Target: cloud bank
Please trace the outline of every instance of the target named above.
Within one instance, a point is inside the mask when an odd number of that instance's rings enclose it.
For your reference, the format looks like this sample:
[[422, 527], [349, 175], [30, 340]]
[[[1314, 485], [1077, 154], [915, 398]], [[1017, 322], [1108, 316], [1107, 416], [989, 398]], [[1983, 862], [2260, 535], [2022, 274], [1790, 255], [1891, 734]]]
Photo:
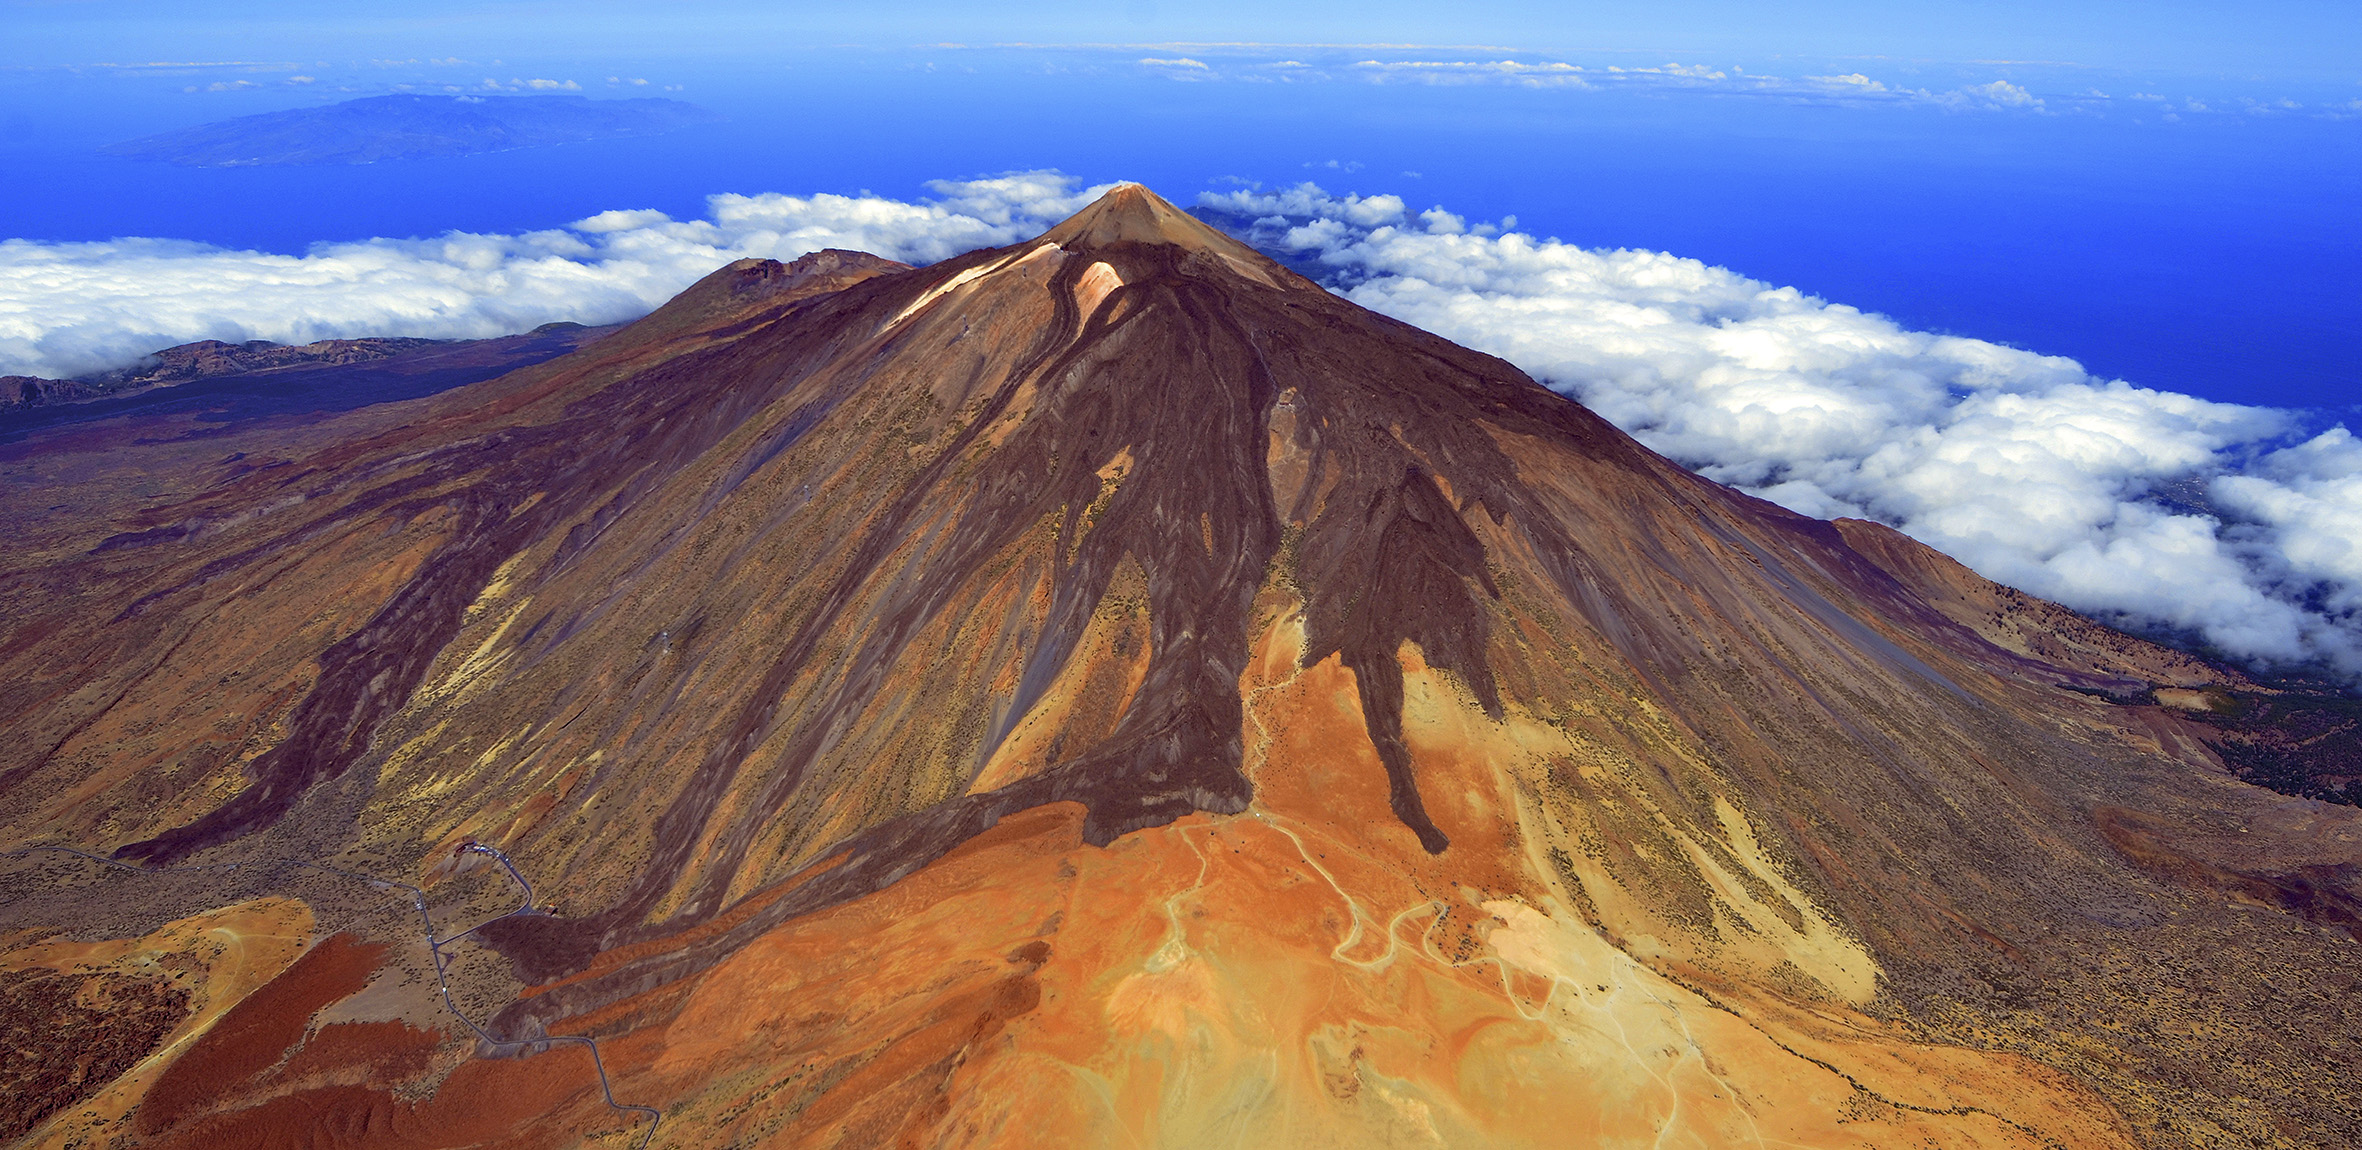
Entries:
[[366, 335], [474, 338], [525, 330], [549, 321], [614, 322], [642, 315], [724, 262], [748, 256], [788, 259], [827, 247], [853, 248], [917, 263], [1027, 238], [1088, 203], [1095, 192], [1053, 172], [930, 184], [937, 198], [915, 203], [868, 196], [717, 195], [709, 198], [707, 218], [681, 221], [655, 211], [609, 211], [558, 229], [511, 235], [452, 232], [438, 237], [317, 244], [301, 256], [224, 249], [185, 241], [137, 239], [58, 244], [0, 240], [0, 373], [68, 377], [124, 365], [166, 346], [200, 339], [302, 341]]
[[[1332, 195], [1309, 183], [1289, 191], [1206, 194], [1200, 204], [1361, 304], [1505, 358], [1698, 472], [1815, 516], [1857, 515], [1891, 524], [1995, 579], [2135, 630], [2172, 631], [2261, 666], [2323, 665], [2362, 678], [2362, 443], [2341, 426], [2307, 437], [2294, 413], [2208, 401], [2092, 377], [2074, 362], [1975, 340], [1911, 331], [1886, 318], [1660, 252], [1595, 250], [1470, 222], [1439, 207], [1416, 212], [1398, 196]], [[932, 184], [933, 199], [715, 195], [703, 220], [676, 220], [656, 211], [609, 211], [551, 231], [325, 244], [293, 257], [152, 239], [82, 244], [0, 243], [0, 373], [70, 375], [122, 365], [162, 346], [203, 338], [293, 341], [368, 335], [486, 337], [557, 320], [608, 323], [642, 314], [725, 261], [750, 255], [786, 259], [826, 247], [857, 248], [916, 263], [1031, 237], [1102, 192], [1063, 175], [1039, 172]]]
[[1787, 77], [1674, 62], [1658, 66], [1582, 66], [1561, 61], [1475, 60], [1363, 60], [1353, 63], [1347, 73], [1372, 82], [1413, 82], [1437, 84], [1483, 83], [1579, 89], [1676, 90], [1726, 95], [1774, 97], [1797, 101], [1832, 103], [1922, 104], [1957, 110], [1991, 110], [2048, 111], [2045, 100], [2004, 79], [1942, 91], [1883, 83], [1860, 73]]
[[1366, 306], [1507, 359], [1696, 471], [1815, 517], [1858, 516], [1891, 524], [1996, 580], [2137, 629], [2174, 631], [2265, 666], [2325, 663], [2351, 676], [2362, 671], [2362, 444], [2340, 425], [2288, 447], [2301, 428], [2292, 412], [2220, 403], [2093, 377], [2072, 360], [1903, 328], [1889, 319], [1661, 252], [1597, 250], [1469, 225], [1441, 208], [1415, 213], [1397, 196], [1333, 196], [1310, 184], [1289, 191], [1207, 194], [1201, 205], [1243, 225], [1261, 246], [1318, 264], [1340, 292]]
[[[1965, 68], [2001, 68], [2018, 77], [1925, 84], [1926, 69], [1880, 58], [1864, 66], [1893, 69], [1883, 79], [1859, 71], [1778, 75], [1738, 66], [1675, 62], [1647, 65], [1608, 64], [1595, 56], [1589, 64], [1475, 46], [1168, 43], [1160, 44], [1001, 45], [997, 47], [1096, 53], [1119, 58], [1129, 50], [1155, 53], [1134, 62], [1150, 74], [1174, 80], [1268, 83], [1349, 82], [1456, 86], [1485, 85], [1586, 92], [1740, 98], [1837, 107], [1914, 107], [1952, 112], [2153, 116], [2171, 123], [2190, 117], [2304, 117], [2337, 121], [2362, 117], [2362, 99], [2310, 96], [2311, 103], [2263, 92], [2170, 98], [2152, 91], [2120, 98], [2088, 85], [2089, 70], [2074, 64], [2034, 61], [1969, 61]], [[1845, 69], [1862, 60], [1822, 63]]]

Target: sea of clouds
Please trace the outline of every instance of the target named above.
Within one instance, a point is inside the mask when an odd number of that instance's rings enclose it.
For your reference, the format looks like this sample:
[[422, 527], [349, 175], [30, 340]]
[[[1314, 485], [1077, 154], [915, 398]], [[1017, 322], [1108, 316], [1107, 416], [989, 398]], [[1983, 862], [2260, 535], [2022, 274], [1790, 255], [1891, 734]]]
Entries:
[[[1698, 472], [1814, 516], [1860, 516], [1891, 524], [1992, 578], [2136, 630], [2176, 633], [2262, 667], [2315, 665], [2362, 677], [2362, 444], [2345, 428], [2308, 429], [2299, 413], [2214, 402], [2093, 377], [2072, 360], [1903, 328], [1889, 319], [1661, 252], [1592, 249], [1468, 222], [1439, 208], [1415, 212], [1397, 196], [1334, 195], [1312, 186], [1205, 195], [1199, 205], [1359, 303], [1507, 359]], [[750, 255], [786, 259], [826, 247], [858, 248], [916, 264], [1030, 237], [1102, 192], [1055, 172], [931, 184], [932, 199], [716, 195], [704, 220], [676, 220], [655, 211], [610, 211], [552, 231], [324, 244], [292, 257], [155, 239], [66, 244], [0, 241], [0, 372], [65, 376], [120, 366], [162, 346], [204, 338], [291, 342], [366, 335], [486, 337], [560, 320], [602, 324], [638, 316], [725, 261]]]
[[512, 333], [557, 320], [597, 324], [635, 319], [729, 260], [750, 256], [787, 259], [825, 248], [851, 248], [919, 264], [1031, 237], [1094, 198], [1077, 180], [1055, 173], [1022, 173], [984, 180], [933, 183], [935, 198], [916, 203], [871, 196], [715, 195], [703, 220], [677, 220], [652, 210], [610, 210], [564, 227], [518, 234], [451, 233], [424, 239], [381, 239], [317, 244], [300, 256], [236, 250], [162, 238], [62, 244], [0, 239], [0, 373], [65, 378], [122, 366], [164, 347], [200, 339], [297, 343], [364, 335], [476, 338]]
[[1260, 246], [1317, 264], [1339, 292], [1364, 305], [1509, 360], [1697, 472], [1815, 517], [1859, 516], [1891, 524], [1994, 579], [2138, 630], [2173, 632], [2265, 666], [2324, 663], [2351, 675], [2362, 671], [2362, 448], [2343, 425], [2308, 436], [2298, 413], [2215, 402], [2093, 377], [2073, 361], [1976, 340], [1907, 330], [1889, 319], [1661, 252], [1594, 249], [1476, 226], [1438, 208], [1415, 213], [1397, 196], [1335, 196], [1309, 185], [1281, 192], [1242, 191], [1207, 197], [1204, 206], [1245, 227]]

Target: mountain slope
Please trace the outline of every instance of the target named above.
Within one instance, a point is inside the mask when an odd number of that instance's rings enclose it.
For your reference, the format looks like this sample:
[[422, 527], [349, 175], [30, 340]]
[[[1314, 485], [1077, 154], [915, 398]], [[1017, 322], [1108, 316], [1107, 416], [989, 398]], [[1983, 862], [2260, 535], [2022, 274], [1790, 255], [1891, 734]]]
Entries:
[[[158, 867], [302, 857], [399, 879], [487, 918], [509, 894], [476, 842], [516, 860], [540, 911], [490, 920], [460, 950], [457, 1005], [490, 1016], [481, 1053], [523, 1054], [540, 1034], [596, 1034], [617, 1095], [665, 1110], [658, 1137], [686, 1144], [1569, 1144], [2043, 1145], [2328, 1144], [2349, 1137], [2358, 854], [2356, 813], [2236, 783], [2185, 714], [2100, 697], [2221, 682], [2225, 674], [1999, 590], [1882, 527], [1812, 521], [1693, 477], [1509, 366], [1343, 302], [1134, 186], [1030, 241], [914, 270], [847, 253], [727, 267], [640, 323], [562, 359], [429, 399], [209, 441], [155, 434], [128, 459], [103, 428], [9, 449], [0, 466], [88, 509], [16, 515], [27, 544], [2, 575], [0, 814], [16, 841], [75, 841]], [[628, 1128], [569, 1054], [461, 1059], [466, 1033], [422, 996], [420, 939], [319, 876], [110, 875], [104, 902], [48, 891], [57, 863], [16, 879], [12, 921], [141, 938], [204, 906], [294, 892], [318, 925], [374, 941], [413, 982], [304, 1009], [440, 1034], [415, 1066], [292, 1036], [214, 1108], [136, 1109], [145, 1139], [199, 1143], [238, 1126], [325, 1129], [371, 1115], [415, 1143], [555, 1143]]]

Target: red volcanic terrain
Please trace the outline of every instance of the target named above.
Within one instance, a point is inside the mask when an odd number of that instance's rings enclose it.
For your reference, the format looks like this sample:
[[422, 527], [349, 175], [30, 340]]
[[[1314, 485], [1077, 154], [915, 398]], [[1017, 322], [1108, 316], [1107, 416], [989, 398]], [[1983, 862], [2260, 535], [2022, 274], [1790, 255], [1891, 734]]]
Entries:
[[1508, 365], [1349, 304], [1132, 185], [1031, 241], [915, 269], [853, 252], [731, 264], [636, 324], [464, 387], [323, 413], [140, 411], [33, 430], [0, 449], [0, 848], [2, 1137], [30, 1146], [2325, 1147], [2362, 1144], [2362, 810], [2253, 786], [2211, 699], [2271, 699], [2271, 689], [1997, 586], [1877, 524], [1810, 520], [1695, 477]]

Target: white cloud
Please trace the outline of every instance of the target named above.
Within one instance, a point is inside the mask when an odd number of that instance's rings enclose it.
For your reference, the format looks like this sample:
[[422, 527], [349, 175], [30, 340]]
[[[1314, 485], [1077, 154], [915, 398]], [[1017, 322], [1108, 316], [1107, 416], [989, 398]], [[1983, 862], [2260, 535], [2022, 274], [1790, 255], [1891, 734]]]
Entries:
[[[1334, 196], [1309, 184], [1285, 191], [1206, 194], [1203, 205], [1249, 222], [1259, 243], [1317, 261], [1354, 301], [1510, 360], [1700, 473], [1816, 516], [1854, 515], [1890, 523], [1996, 579], [2096, 615], [2192, 633], [2240, 657], [2285, 664], [2321, 660], [2362, 674], [2362, 544], [2362, 445], [2342, 428], [2240, 465], [2297, 430], [2293, 416], [2278, 410], [2219, 403], [2092, 377], [2072, 360], [1906, 329], [1886, 318], [1659, 252], [1591, 250], [1516, 233], [1492, 237], [1440, 208], [1414, 213], [1396, 196]], [[2159, 496], [2183, 489], [2208, 495], [2170, 500]]]
[[1583, 75], [1585, 68], [1567, 63], [1544, 61], [1529, 63], [1508, 59], [1483, 61], [1417, 60], [1383, 61], [1369, 58], [1352, 65], [1362, 75], [1377, 81], [1410, 80], [1428, 83], [1509, 83], [1531, 86], [1586, 88], [1591, 86]]
[[675, 220], [654, 210], [604, 212], [564, 228], [513, 235], [448, 234], [434, 238], [322, 243], [299, 256], [231, 250], [182, 241], [137, 239], [61, 244], [0, 240], [0, 374], [68, 376], [119, 366], [161, 347], [205, 338], [291, 342], [372, 334], [467, 338], [525, 330], [550, 321], [611, 322], [641, 315], [724, 262], [747, 255], [786, 259], [827, 247], [853, 248], [924, 263], [978, 247], [1023, 240], [1084, 205], [1095, 191], [1054, 173], [1024, 173], [988, 179], [934, 182], [935, 198], [912, 203], [871, 196], [720, 195], [711, 198], [705, 220]]
[[[2290, 446], [2294, 416], [2095, 379], [2071, 360], [1903, 328], [1888, 319], [1660, 252], [1591, 250], [1471, 222], [1440, 207], [1415, 212], [1399, 195], [1334, 195], [1310, 185], [1205, 195], [1204, 204], [1246, 222], [1259, 243], [1317, 263], [1348, 298], [1510, 360], [1700, 473], [1816, 516], [1859, 515], [1893, 524], [1994, 578], [2096, 615], [2191, 632], [2233, 654], [2269, 663], [2321, 660], [2362, 675], [2362, 442], [2339, 427]], [[0, 241], [0, 373], [68, 375], [119, 365], [157, 348], [199, 338], [301, 340], [360, 335], [488, 336], [559, 320], [605, 323], [640, 315], [728, 259], [846, 247], [919, 263], [1030, 237], [1103, 191], [1054, 172], [930, 184], [934, 197], [718, 195], [694, 221], [647, 209], [609, 211], [549, 231], [325, 244], [291, 257], [157, 239], [68, 244]]]
[[1884, 93], [1892, 90], [1888, 86], [1861, 73], [1856, 72], [1842, 75], [1816, 76], [1805, 76], [1806, 81], [1825, 85], [1837, 91], [1852, 91], [1866, 93]]
[[[2087, 85], [2056, 69], [2069, 66], [2037, 61], [1977, 60], [1968, 65], [2011, 69], [2033, 67], [2027, 75], [2050, 77], [2053, 87], [2027, 87], [2024, 76], [1942, 87], [1914, 87], [1911, 78], [1924, 70], [1889, 61], [1876, 66], [1903, 69], [1880, 77], [1861, 70], [1837, 74], [1769, 75], [1738, 66], [1674, 61], [1648, 66], [1500, 55], [1510, 49], [1435, 45], [1284, 45], [1231, 43], [1227, 44], [1067, 45], [1061, 50], [1107, 52], [1113, 58], [1164, 69], [1164, 74], [1230, 82], [1333, 81], [1397, 84], [1518, 86], [1579, 91], [1762, 99], [1786, 103], [1856, 108], [1905, 106], [1965, 113], [2129, 115], [2142, 111], [2129, 102], [2168, 103], [2167, 98], [2150, 91], [2121, 96]], [[2258, 93], [2243, 100], [2239, 112], [2335, 119], [2354, 118], [2362, 109], [2362, 100], [2320, 103]], [[1326, 55], [1312, 57], [1294, 49], [1320, 48]], [[2232, 97], [2221, 97], [2212, 109], [2220, 112]], [[1156, 49], [1159, 54], [1139, 59], [1140, 49]], [[1039, 49], [1045, 46], [1010, 44], [1002, 47]]]
[[[1138, 59], [1137, 63], [1170, 80], [1185, 81], [1205, 81], [1219, 78], [1219, 74], [1205, 62], [1191, 57], [1162, 58], [1157, 56]], [[1252, 77], [1256, 79], [1269, 79], [1266, 77]]]
[[2325, 610], [2351, 616], [2362, 611], [2362, 442], [2341, 425], [2296, 446], [2267, 455], [2246, 474], [2226, 474], [2213, 479], [2210, 491], [2217, 504], [2248, 519], [2249, 525], [2234, 536], [2291, 597], [2316, 596]]
[[1353, 64], [1354, 73], [1373, 81], [1414, 81], [1437, 84], [1492, 83], [1594, 89], [1676, 90], [1720, 95], [1766, 97], [1793, 101], [1850, 104], [1913, 104], [1959, 110], [2047, 111], [2043, 99], [2006, 80], [1942, 91], [1891, 85], [1859, 72], [1789, 78], [1673, 61], [1660, 66], [1631, 67], [1612, 65], [1590, 70], [1566, 62], [1501, 60], [1372, 59]]
[[1965, 87], [1945, 95], [1957, 97], [1962, 102], [1987, 104], [1995, 107], [2037, 109], [2043, 106], [2043, 101], [2024, 88], [2005, 80], [1995, 80], [1987, 84]]
[[505, 83], [487, 76], [478, 87], [485, 91], [582, 91], [582, 86], [575, 80], [555, 80], [544, 78], [523, 79], [513, 78]]

